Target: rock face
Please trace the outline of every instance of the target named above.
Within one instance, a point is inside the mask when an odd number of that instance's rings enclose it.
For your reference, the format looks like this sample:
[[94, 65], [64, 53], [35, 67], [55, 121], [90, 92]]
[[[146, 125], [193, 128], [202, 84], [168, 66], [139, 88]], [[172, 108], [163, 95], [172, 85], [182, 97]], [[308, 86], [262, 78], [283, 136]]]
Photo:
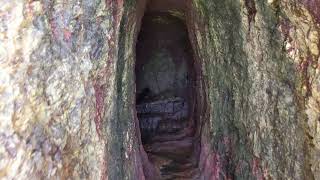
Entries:
[[[266, 1], [252, 0], [75, 0], [66, 1], [54, 0], [31, 1], [15, 0], [1, 0], [0, 8], [0, 178], [9, 179], [155, 179], [161, 178], [154, 163], [154, 157], [148, 156], [147, 152], [164, 152], [169, 156], [178, 148], [192, 149], [196, 154], [192, 160], [192, 170], [197, 171], [197, 176], [187, 176], [196, 179], [320, 179], [320, 31], [320, 3], [316, 0], [270, 0]], [[193, 131], [183, 142], [159, 142], [155, 148], [143, 146], [136, 106], [136, 45], [144, 13], [166, 13], [180, 18], [186, 25], [194, 56], [191, 65], [194, 69], [192, 96], [195, 100], [187, 107], [192, 109]], [[173, 157], [182, 157], [191, 152], [179, 150]], [[198, 146], [190, 148], [194, 140], [189, 137], [197, 138]], [[178, 168], [186, 169], [190, 168], [190, 164], [186, 163]]]
[[191, 79], [193, 68], [189, 66], [193, 60], [192, 54], [192, 50], [188, 36], [187, 28], [184, 21], [179, 18], [168, 13], [158, 13], [146, 12], [143, 18], [136, 46], [136, 92], [138, 97], [137, 104], [142, 100], [139, 97], [143, 90], [148, 89], [150, 98], [153, 96], [159, 96], [163, 98], [168, 97], [179, 97], [187, 98], [188, 94], [188, 86], [192, 83]]

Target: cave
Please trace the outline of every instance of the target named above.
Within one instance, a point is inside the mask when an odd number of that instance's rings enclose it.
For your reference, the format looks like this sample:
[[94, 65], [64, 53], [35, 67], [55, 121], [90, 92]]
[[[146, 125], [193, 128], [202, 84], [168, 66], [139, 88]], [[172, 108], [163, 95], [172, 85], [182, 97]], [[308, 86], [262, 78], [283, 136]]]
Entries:
[[0, 6], [0, 179], [71, 179], [150, 180], [173, 179], [178, 180], [263, 179], [320, 179], [320, 0], [265, 1], [257, 0], [131, 0], [39, 1], [1, 0]]
[[136, 45], [136, 64], [135, 69], [136, 79], [136, 108], [141, 135], [141, 140], [150, 161], [163, 179], [190, 179], [195, 178], [198, 172], [198, 159], [199, 139], [196, 140], [195, 135], [198, 117], [195, 113], [196, 84], [195, 83], [196, 72], [194, 66], [195, 62], [192, 47], [190, 43], [186, 23], [183, 16], [178, 13], [153, 11], [145, 13], [142, 22]]

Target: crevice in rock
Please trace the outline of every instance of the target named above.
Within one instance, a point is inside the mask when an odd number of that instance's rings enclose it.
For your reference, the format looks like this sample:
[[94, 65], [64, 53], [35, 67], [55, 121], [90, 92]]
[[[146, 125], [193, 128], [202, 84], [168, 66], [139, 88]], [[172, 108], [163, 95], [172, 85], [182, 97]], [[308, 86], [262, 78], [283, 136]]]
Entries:
[[199, 173], [198, 165], [199, 157], [199, 138], [195, 137], [198, 125], [199, 114], [195, 105], [197, 88], [195, 79], [197, 75], [192, 47], [189, 40], [187, 27], [185, 23], [184, 14], [179, 11], [166, 11], [163, 5], [153, 6], [149, 4], [148, 8], [142, 20], [142, 23], [136, 46], [136, 65], [135, 69], [136, 77], [136, 107], [141, 136], [141, 140], [149, 160], [156, 170], [161, 179], [195, 179]]

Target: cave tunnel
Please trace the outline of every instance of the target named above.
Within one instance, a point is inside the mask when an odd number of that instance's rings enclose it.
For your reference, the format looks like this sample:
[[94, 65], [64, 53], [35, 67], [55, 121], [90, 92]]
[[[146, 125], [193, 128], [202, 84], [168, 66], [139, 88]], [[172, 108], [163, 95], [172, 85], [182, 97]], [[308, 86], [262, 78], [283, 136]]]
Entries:
[[141, 26], [136, 45], [136, 65], [135, 69], [136, 79], [136, 107], [140, 130], [142, 144], [148, 156], [148, 158], [160, 175], [161, 179], [194, 179], [198, 173], [199, 142], [195, 136], [198, 127], [196, 108], [196, 76], [194, 56], [191, 44], [189, 40], [188, 32], [185, 20], [182, 13], [170, 11], [146, 11], [143, 17]]
[[263, 180], [283, 179], [320, 180], [320, 0], [290, 0], [284, 1], [262, 0], [85, 0], [81, 1], [61, 0], [0, 0], [0, 179], [62, 179], [115, 180]]

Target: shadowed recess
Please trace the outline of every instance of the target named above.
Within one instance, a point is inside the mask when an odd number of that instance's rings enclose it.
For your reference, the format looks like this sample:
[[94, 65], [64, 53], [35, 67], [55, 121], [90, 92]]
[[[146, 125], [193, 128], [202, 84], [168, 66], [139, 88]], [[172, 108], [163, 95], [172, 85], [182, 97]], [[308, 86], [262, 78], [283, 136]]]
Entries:
[[194, 149], [196, 145], [194, 136], [195, 130], [195, 122], [192, 116], [192, 112], [194, 100], [193, 91], [193, 78], [195, 74], [192, 65], [193, 61], [192, 50], [188, 37], [188, 34], [185, 23], [179, 13], [151, 12], [153, 13], [146, 13], [142, 21], [142, 25], [136, 47], [137, 60], [136, 61], [136, 106], [139, 122], [141, 134], [141, 139], [149, 159], [161, 175], [161, 179], [177, 179], [175, 178], [191, 179], [198, 173], [197, 164], [197, 154]]

